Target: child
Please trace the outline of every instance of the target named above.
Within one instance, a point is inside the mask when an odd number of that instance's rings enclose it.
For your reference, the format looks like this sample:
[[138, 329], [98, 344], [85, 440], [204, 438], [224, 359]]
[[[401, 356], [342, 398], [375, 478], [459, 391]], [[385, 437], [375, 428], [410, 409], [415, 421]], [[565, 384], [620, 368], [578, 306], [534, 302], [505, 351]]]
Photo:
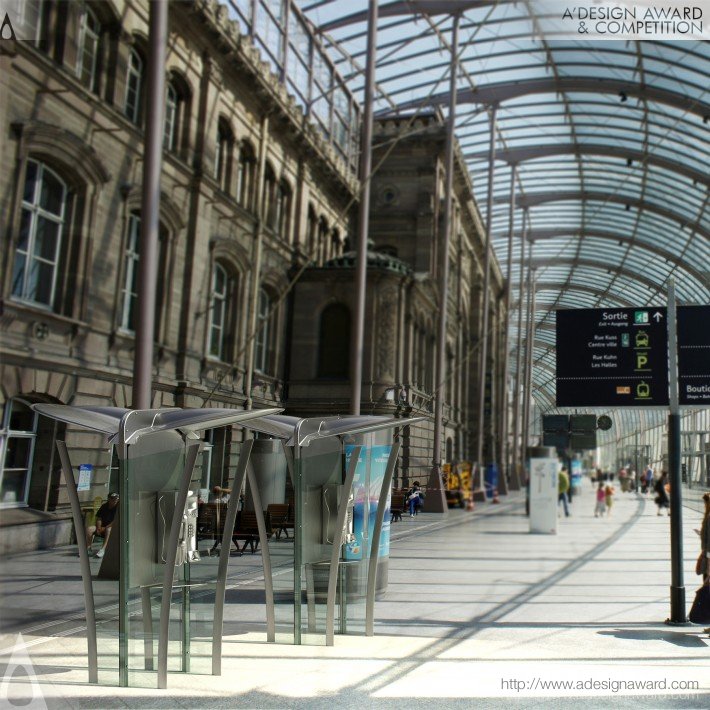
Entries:
[[613, 502], [613, 498], [615, 491], [614, 487], [611, 485], [607, 485], [605, 489], [605, 500], [607, 512], [607, 515], [610, 515]]
[[606, 505], [606, 496], [603, 483], [602, 481], [599, 481], [598, 486], [596, 493], [596, 505], [594, 515], [595, 517], [599, 517], [605, 515]]

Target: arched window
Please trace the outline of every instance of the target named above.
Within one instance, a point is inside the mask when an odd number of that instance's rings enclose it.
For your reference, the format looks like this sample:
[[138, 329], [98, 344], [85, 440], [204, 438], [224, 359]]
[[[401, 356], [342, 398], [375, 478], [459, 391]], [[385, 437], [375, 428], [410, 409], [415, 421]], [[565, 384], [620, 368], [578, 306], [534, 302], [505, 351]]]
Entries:
[[276, 177], [273, 168], [268, 163], [265, 167], [262, 201], [262, 214], [265, 221], [268, 226], [273, 229], [276, 225]]
[[177, 142], [177, 126], [179, 111], [179, 95], [177, 90], [173, 83], [168, 83], [166, 99], [165, 118], [163, 147], [169, 151], [175, 150]]
[[255, 151], [249, 142], [243, 141], [240, 147], [239, 160], [237, 175], [236, 196], [239, 203], [248, 210], [251, 206], [253, 191], [256, 162]]
[[316, 256], [317, 236], [318, 222], [315, 210], [313, 205], [309, 205], [307, 219], [307, 230], [305, 246], [306, 253], [309, 260], [315, 260]]
[[77, 48], [76, 75], [83, 84], [92, 91], [96, 91], [97, 87], [99, 55], [99, 51], [101, 35], [101, 25], [95, 13], [84, 3], [79, 18], [79, 32]]
[[167, 84], [163, 145], [164, 149], [170, 152], [179, 153], [187, 147], [187, 138], [189, 123], [189, 90], [185, 81], [174, 72]]
[[129, 54], [126, 81], [126, 90], [124, 111], [127, 117], [136, 125], [140, 125], [142, 118], [143, 102], [144, 62], [142, 56], [136, 48], [132, 48]]
[[272, 306], [272, 301], [267, 291], [262, 288], [259, 293], [257, 312], [257, 329], [255, 337], [255, 362], [254, 366], [256, 370], [265, 374], [270, 374], [272, 366], [272, 340], [273, 336], [271, 324], [270, 313]]
[[236, 280], [225, 265], [219, 262], [215, 262], [212, 273], [212, 281], [210, 297], [208, 344], [208, 356], [225, 361], [229, 360], [233, 355], [234, 337], [236, 330]]
[[26, 37], [31, 41], [33, 45], [41, 49], [46, 50], [46, 44], [44, 36], [46, 34], [47, 16], [49, 9], [49, 3], [44, 0], [23, 0], [23, 2], [18, 3], [21, 14], [21, 25], [26, 28]]
[[6, 403], [0, 434], [0, 507], [9, 507], [27, 504], [36, 436], [38, 415], [21, 399], [11, 399]]
[[226, 119], [220, 118], [218, 123], [215, 150], [214, 177], [223, 191], [228, 192], [231, 181], [234, 140], [233, 133], [229, 124]]
[[139, 215], [133, 212], [129, 217], [128, 224], [128, 231], [124, 256], [124, 263], [123, 286], [121, 294], [121, 320], [120, 325], [123, 330], [135, 332], [137, 292], [138, 286], [139, 256], [140, 227], [141, 221]]
[[59, 275], [59, 266], [68, 200], [68, 188], [59, 176], [44, 164], [34, 160], [27, 161], [19, 234], [13, 263], [12, 294], [17, 298], [53, 308]]
[[448, 463], [452, 463], [453, 459], [453, 440], [451, 437], [447, 437], [445, 447], [445, 461]]
[[[138, 280], [140, 256], [140, 241], [141, 219], [139, 213], [135, 212], [129, 214], [124, 254], [120, 309], [120, 329], [129, 333], [135, 333], [137, 322], [136, 310], [138, 291]], [[160, 243], [159, 247], [156, 294], [154, 337], [157, 341], [160, 330], [160, 317], [164, 302], [165, 280], [166, 276], [164, 266], [166, 260], [167, 238], [167, 232], [161, 223], [159, 237]]]
[[281, 238], [287, 241], [289, 241], [291, 201], [291, 191], [289, 185], [283, 180], [281, 180], [276, 191], [275, 220], [275, 228]]
[[319, 265], [324, 263], [327, 257], [326, 256], [328, 245], [328, 235], [329, 229], [328, 224], [325, 218], [321, 217], [318, 223], [318, 255], [317, 262]]
[[330, 258], [335, 258], [341, 255], [341, 242], [340, 233], [338, 229], [333, 229], [331, 236], [331, 246], [332, 246]]
[[318, 377], [326, 379], [348, 379], [350, 364], [350, 342], [351, 318], [349, 309], [343, 304], [336, 303], [328, 306], [324, 309], [321, 315], [319, 333], [318, 368]]

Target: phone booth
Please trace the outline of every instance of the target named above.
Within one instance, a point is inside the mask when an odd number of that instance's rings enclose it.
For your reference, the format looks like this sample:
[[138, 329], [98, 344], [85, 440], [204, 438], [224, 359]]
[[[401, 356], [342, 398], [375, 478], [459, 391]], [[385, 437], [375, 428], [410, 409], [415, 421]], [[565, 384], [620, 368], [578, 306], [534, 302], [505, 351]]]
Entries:
[[[283, 643], [333, 645], [335, 633], [374, 635], [374, 604], [377, 593], [386, 589], [389, 554], [389, 511], [392, 477], [400, 446], [399, 441], [393, 441], [393, 430], [425, 419], [397, 419], [380, 416], [351, 416], [301, 419], [283, 416], [266, 417], [270, 425], [278, 426], [293, 491], [294, 545], [287, 548], [274, 538], [266, 542], [265, 574], [267, 618], [272, 619], [275, 640]], [[270, 572], [278, 566], [278, 576]]]
[[[233, 496], [226, 508], [226, 536], [218, 556], [201, 559], [197, 549], [198, 481], [192, 484], [197, 455], [203, 443], [196, 434], [215, 427], [236, 424], [268, 433], [273, 429], [263, 418], [283, 410], [240, 411], [225, 409], [184, 409], [134, 410], [34, 404], [34, 411], [74, 426], [106, 434], [117, 449], [119, 464], [119, 508], [99, 568], [82, 543], [84, 526], [72, 466], [65, 442], [56, 441], [76, 529], [86, 607], [89, 681], [110, 685], [153, 688], [167, 688], [167, 672], [219, 673], [220, 668], [224, 598], [231, 534], [236, 519], [238, 494]], [[233, 487], [239, 492], [247, 475], [252, 440], [243, 443]]]

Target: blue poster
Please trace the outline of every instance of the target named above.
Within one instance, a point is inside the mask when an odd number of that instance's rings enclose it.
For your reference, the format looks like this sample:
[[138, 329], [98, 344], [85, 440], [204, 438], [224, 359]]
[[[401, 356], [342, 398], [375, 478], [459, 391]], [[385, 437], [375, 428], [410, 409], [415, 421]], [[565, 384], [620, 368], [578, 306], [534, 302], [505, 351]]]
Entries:
[[[345, 549], [345, 560], [358, 560], [362, 559], [365, 506], [367, 495], [367, 466], [366, 457], [369, 453], [367, 448], [362, 445], [356, 468], [353, 484], [354, 503], [353, 514], [353, 527], [354, 541], [346, 544]], [[345, 468], [348, 469], [352, 452], [356, 445], [345, 445]]]
[[[376, 512], [391, 449], [391, 445], [379, 445], [371, 448], [370, 489], [370, 523], [369, 528], [371, 541], [373, 535]], [[378, 557], [388, 556], [390, 544], [390, 521], [391, 487], [388, 491], [381, 534]]]
[[[363, 560], [364, 535], [365, 525], [368, 529], [366, 558], [369, 556], [375, 521], [376, 512], [391, 447], [389, 444], [369, 448], [363, 447], [356, 468], [353, 486], [354, 499], [353, 522], [354, 541], [345, 546], [345, 560]], [[388, 495], [380, 540], [379, 557], [387, 556], [389, 552], [390, 538], [390, 518], [389, 511], [391, 500], [391, 491]], [[346, 467], [348, 466], [354, 445], [346, 445], [345, 450]], [[367, 462], [366, 456], [370, 456], [369, 486], [367, 479]]]

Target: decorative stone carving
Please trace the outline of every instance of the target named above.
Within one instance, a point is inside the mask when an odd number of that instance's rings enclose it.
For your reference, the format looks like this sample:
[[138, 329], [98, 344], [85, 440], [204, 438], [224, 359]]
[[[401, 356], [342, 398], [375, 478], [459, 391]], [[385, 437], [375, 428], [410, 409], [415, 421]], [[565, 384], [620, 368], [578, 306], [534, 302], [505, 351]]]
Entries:
[[395, 345], [397, 336], [396, 327], [397, 318], [398, 292], [395, 286], [389, 285], [384, 287], [378, 292], [376, 321], [377, 325], [376, 348], [377, 355], [376, 359], [378, 366], [378, 377], [382, 380], [394, 380], [396, 350]]

